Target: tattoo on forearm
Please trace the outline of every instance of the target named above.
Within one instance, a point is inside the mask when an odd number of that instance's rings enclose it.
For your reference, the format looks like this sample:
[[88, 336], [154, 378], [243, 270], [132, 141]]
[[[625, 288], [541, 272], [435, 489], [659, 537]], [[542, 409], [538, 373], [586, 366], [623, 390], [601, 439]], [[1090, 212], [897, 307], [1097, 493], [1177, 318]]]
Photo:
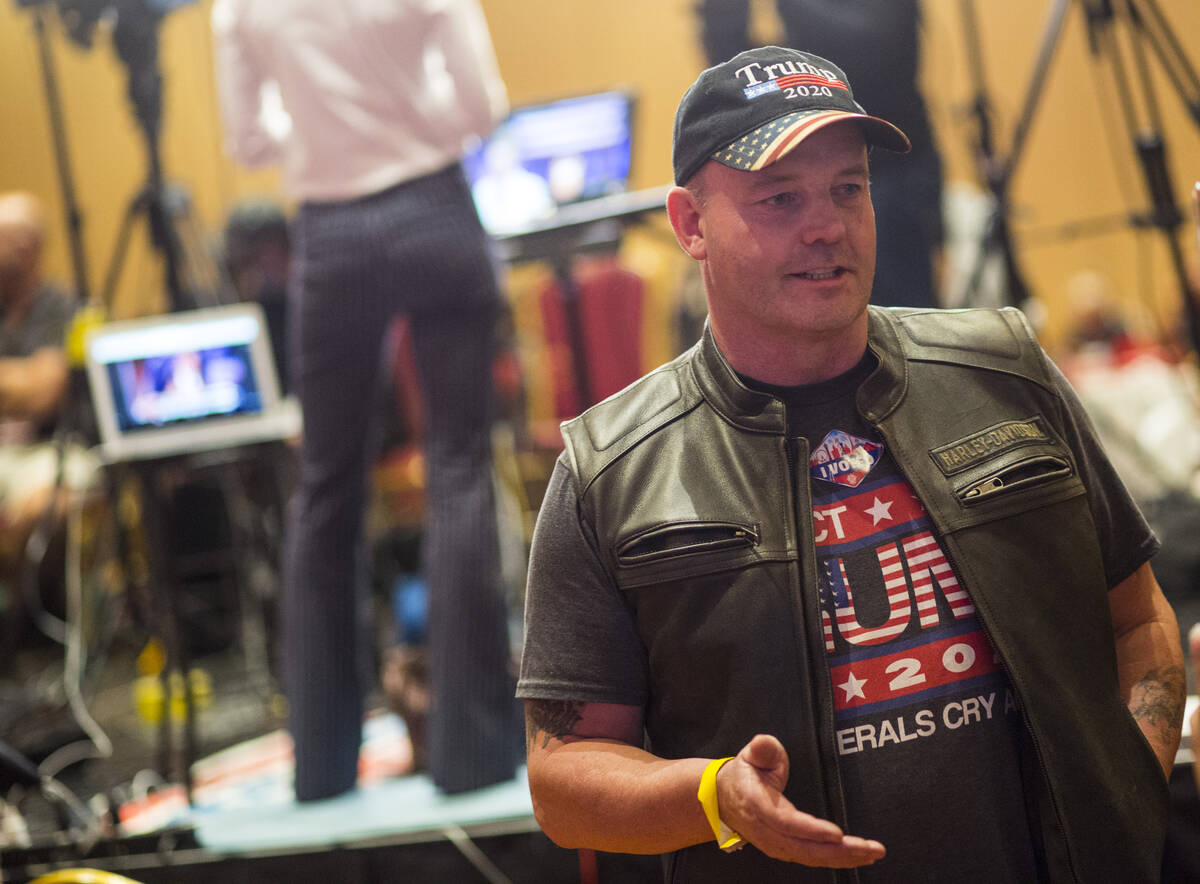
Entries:
[[1175, 739], [1181, 726], [1184, 712], [1186, 676], [1182, 667], [1164, 667], [1149, 671], [1132, 690], [1131, 713], [1139, 723], [1144, 723], [1154, 728], [1164, 741]]
[[538, 700], [527, 702], [526, 713], [526, 747], [529, 752], [534, 746], [539, 732], [543, 734], [542, 748], [547, 748], [551, 739], [561, 739], [572, 734], [575, 727], [582, 718], [582, 703], [575, 701]]

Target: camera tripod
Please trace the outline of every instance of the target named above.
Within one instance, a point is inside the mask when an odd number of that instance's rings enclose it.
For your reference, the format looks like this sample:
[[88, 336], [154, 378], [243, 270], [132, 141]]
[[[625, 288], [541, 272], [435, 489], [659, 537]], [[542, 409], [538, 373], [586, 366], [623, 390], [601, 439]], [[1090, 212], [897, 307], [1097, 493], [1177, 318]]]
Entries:
[[[173, 225], [172, 200], [165, 185], [160, 147], [162, 116], [162, 79], [158, 56], [158, 27], [165, 12], [186, 0], [55, 0], [59, 18], [72, 41], [88, 50], [98, 21], [117, 13], [111, 34], [113, 48], [127, 69], [128, 96], [146, 149], [147, 181], [127, 206], [101, 291], [96, 295], [89, 288], [80, 233], [81, 218], [69, 162], [57, 76], [46, 32], [46, 10], [53, 0], [17, 0], [17, 6], [32, 8], [55, 150], [65, 205], [77, 292], [84, 306], [98, 307], [103, 315], [110, 311], [135, 222], [144, 217], [152, 244], [162, 257], [168, 309], [173, 312], [195, 306], [192, 295], [184, 288], [182, 268], [182, 248]], [[141, 502], [149, 514], [142, 522], [157, 540], [150, 547], [151, 584], [154, 590], [151, 615], [166, 649], [167, 660], [162, 671], [165, 707], [171, 696], [169, 676], [189, 669], [168, 572], [162, 561], [164, 521], [154, 467], [143, 464], [137, 472], [146, 490]], [[183, 679], [185, 710], [181, 740], [173, 740], [171, 716], [164, 707], [160, 727], [158, 767], [165, 773], [178, 776], [191, 799], [190, 764], [195, 759], [194, 706], [189, 680]], [[82, 370], [72, 372], [73, 394], [65, 397], [56, 432], [58, 464], [53, 501], [62, 483], [65, 445], [81, 423], [90, 423], [80, 415], [88, 401]], [[53, 506], [47, 506], [28, 545], [22, 575], [23, 591], [30, 593], [55, 520]], [[51, 639], [65, 642], [68, 625], [48, 616], [37, 624]], [[111, 742], [97, 729], [86, 729], [99, 758], [111, 754]], [[122, 557], [129, 538], [121, 535]], [[121, 476], [108, 487], [119, 487], [125, 479]]]
[[[999, 156], [995, 148], [982, 66], [982, 52], [973, 0], [961, 0], [971, 79], [975, 94], [972, 109], [977, 121], [977, 156], [984, 180], [993, 197], [993, 209], [967, 289], [967, 304], [976, 298], [984, 267], [995, 258], [1003, 263], [1007, 283], [1006, 302], [1021, 305], [1030, 295], [1015, 253], [1009, 215], [1009, 186], [1025, 147], [1048, 74], [1071, 6], [1079, 6], [1085, 18], [1090, 53], [1106, 66], [1141, 172], [1150, 210], [1129, 215], [1123, 220], [1132, 226], [1154, 228], [1162, 234], [1181, 293], [1188, 339], [1193, 350], [1200, 353], [1200, 305], [1191, 295], [1178, 230], [1184, 221], [1168, 164], [1158, 99], [1152, 83], [1149, 59], [1153, 53], [1192, 120], [1200, 127], [1200, 79], [1155, 0], [1054, 0], [1007, 155]], [[1117, 33], [1118, 22], [1124, 26], [1128, 52], [1123, 52]]]

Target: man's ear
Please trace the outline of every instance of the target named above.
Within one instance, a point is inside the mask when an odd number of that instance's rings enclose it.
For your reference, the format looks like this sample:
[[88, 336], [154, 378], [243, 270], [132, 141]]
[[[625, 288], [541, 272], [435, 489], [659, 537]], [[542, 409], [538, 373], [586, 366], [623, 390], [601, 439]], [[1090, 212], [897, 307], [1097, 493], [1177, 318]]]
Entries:
[[679, 244], [694, 259], [703, 261], [707, 253], [701, 226], [701, 207], [694, 193], [682, 187], [676, 185], [667, 193], [666, 206], [669, 219]]

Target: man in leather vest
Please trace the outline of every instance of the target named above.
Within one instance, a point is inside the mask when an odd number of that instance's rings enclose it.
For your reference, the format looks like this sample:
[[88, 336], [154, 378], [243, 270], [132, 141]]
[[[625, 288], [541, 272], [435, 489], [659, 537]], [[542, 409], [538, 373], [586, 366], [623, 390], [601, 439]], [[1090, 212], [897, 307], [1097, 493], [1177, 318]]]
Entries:
[[546, 492], [532, 547], [520, 694], [526, 701], [528, 770], [535, 813], [546, 833], [561, 846], [663, 855], [667, 881], [1149, 881], [1158, 877], [1167, 810], [1166, 781], [1179, 741], [1185, 687], [1177, 625], [1148, 564], [1159, 544], [1104, 456], [1077, 401], [1016, 310], [923, 311], [869, 306], [876, 232], [869, 190], [868, 147], [904, 152], [906, 136], [855, 103], [845, 73], [824, 58], [767, 46], [706, 70], [684, 96], [675, 118], [674, 187], [666, 205], [678, 242], [700, 264], [709, 306], [708, 327], [694, 348], [562, 427], [565, 447]]

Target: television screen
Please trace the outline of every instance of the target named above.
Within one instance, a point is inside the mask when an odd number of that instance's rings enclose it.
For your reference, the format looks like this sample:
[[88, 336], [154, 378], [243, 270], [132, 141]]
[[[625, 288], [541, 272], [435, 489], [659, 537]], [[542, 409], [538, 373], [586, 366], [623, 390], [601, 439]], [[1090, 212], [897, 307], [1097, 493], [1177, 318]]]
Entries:
[[631, 163], [632, 98], [628, 93], [609, 91], [516, 108], [489, 138], [463, 160], [483, 227], [495, 235], [518, 233], [553, 216], [559, 207], [626, 191]]
[[178, 423], [218, 416], [259, 412], [263, 406], [253, 375], [248, 345], [186, 351], [111, 364], [108, 369], [114, 376], [114, 388], [118, 390], [117, 417], [120, 429], [127, 430]]
[[251, 348], [260, 330], [252, 317], [239, 315], [200, 322], [190, 320], [175, 326], [167, 324], [115, 333], [93, 343], [93, 352], [108, 374], [118, 429], [125, 431], [193, 422], [212, 417], [261, 412], [264, 403], [254, 369]]

